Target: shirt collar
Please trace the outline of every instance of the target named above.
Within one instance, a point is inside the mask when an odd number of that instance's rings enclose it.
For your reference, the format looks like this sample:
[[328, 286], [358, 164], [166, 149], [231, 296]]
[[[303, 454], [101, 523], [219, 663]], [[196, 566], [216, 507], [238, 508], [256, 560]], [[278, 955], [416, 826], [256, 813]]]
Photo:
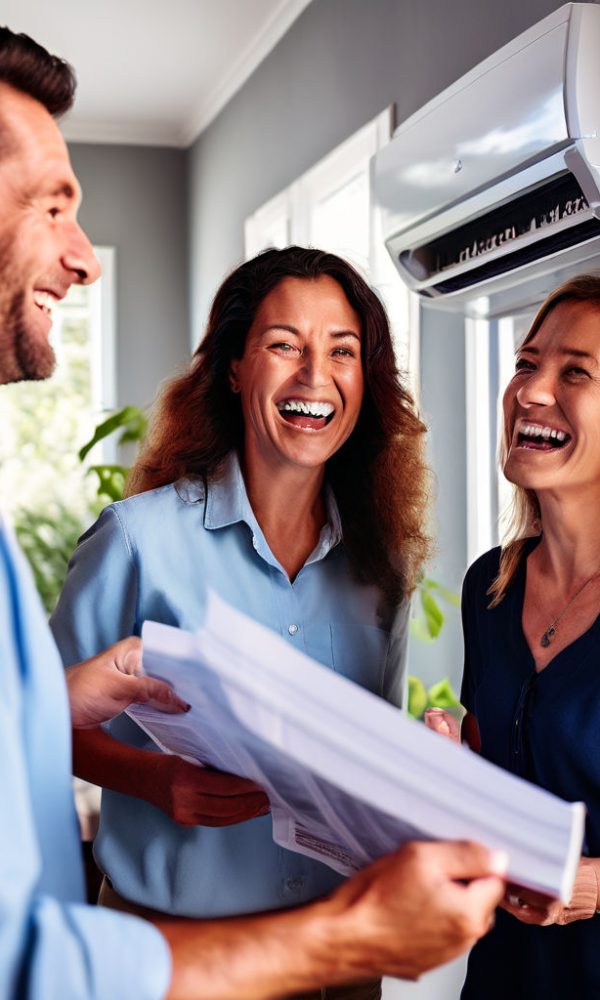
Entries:
[[[249, 501], [237, 453], [233, 450], [226, 458], [222, 474], [219, 479], [210, 481], [207, 488], [204, 526], [210, 530], [220, 529], [240, 522], [246, 523], [252, 532], [257, 552], [270, 563], [274, 561]], [[331, 487], [326, 483], [325, 490], [325, 501], [327, 520], [321, 530], [319, 539], [315, 548], [307, 560], [307, 565], [322, 558], [342, 540], [342, 530], [339, 512]]]

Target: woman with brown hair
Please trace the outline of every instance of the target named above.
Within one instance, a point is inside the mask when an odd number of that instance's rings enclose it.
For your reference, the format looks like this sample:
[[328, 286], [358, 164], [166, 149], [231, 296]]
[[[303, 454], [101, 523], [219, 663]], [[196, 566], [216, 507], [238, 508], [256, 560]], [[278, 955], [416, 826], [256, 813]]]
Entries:
[[[428, 544], [423, 530], [427, 477], [422, 457], [423, 427], [397, 374], [387, 317], [378, 298], [349, 263], [322, 251], [292, 247], [268, 251], [238, 267], [216, 294], [206, 333], [189, 369], [166, 387], [146, 444], [131, 475], [128, 499], [107, 508], [77, 548], [52, 626], [66, 665], [140, 629], [146, 617], [193, 630], [202, 623], [207, 586], [329, 667], [398, 705], [402, 696], [408, 600]], [[188, 916], [213, 916], [292, 906], [330, 891], [341, 878], [321, 863], [274, 845], [265, 795], [247, 780], [196, 767], [152, 750], [144, 734], [126, 717], [113, 721], [109, 734], [99, 730], [77, 736], [74, 753], [76, 773], [105, 787], [96, 857], [112, 884], [112, 902]], [[378, 984], [336, 996], [378, 997]]]
[[[567, 906], [515, 886], [508, 891], [493, 932], [473, 949], [462, 1000], [599, 998], [600, 994], [600, 891], [600, 753], [600, 673], [597, 666], [600, 640], [600, 276], [584, 275], [566, 282], [545, 300], [516, 356], [516, 371], [504, 394], [503, 474], [515, 485], [511, 538], [501, 547], [486, 553], [469, 568], [462, 591], [465, 658], [462, 699], [468, 713], [463, 723], [463, 738], [487, 758], [569, 800], [584, 800], [588, 810], [585, 851], [578, 868], [573, 896]], [[434, 709], [427, 724], [459, 740], [458, 729], [447, 715]]]

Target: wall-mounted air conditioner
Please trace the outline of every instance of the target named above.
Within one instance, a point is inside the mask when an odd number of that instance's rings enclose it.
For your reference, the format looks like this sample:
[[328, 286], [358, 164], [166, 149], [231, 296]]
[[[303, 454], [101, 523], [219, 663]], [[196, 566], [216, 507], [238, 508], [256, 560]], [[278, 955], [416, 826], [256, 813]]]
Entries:
[[382, 209], [384, 241], [407, 286], [446, 307], [487, 296], [512, 303], [529, 298], [525, 287], [566, 270], [583, 270], [590, 258], [600, 254], [600, 7], [589, 3], [566, 4], [491, 56], [422, 108], [396, 129], [392, 141], [374, 157], [372, 174], [375, 199]]

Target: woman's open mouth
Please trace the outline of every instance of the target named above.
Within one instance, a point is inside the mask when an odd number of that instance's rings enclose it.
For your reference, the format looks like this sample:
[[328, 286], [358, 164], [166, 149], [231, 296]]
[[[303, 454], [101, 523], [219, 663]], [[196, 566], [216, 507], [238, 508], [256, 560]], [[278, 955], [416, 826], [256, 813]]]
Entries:
[[321, 430], [329, 424], [335, 412], [335, 407], [329, 402], [299, 400], [295, 399], [286, 399], [276, 404], [279, 412], [283, 419], [292, 426], [305, 430]]
[[571, 435], [564, 431], [545, 425], [534, 423], [522, 423], [517, 434], [517, 447], [541, 451], [555, 451], [564, 447], [571, 439]]

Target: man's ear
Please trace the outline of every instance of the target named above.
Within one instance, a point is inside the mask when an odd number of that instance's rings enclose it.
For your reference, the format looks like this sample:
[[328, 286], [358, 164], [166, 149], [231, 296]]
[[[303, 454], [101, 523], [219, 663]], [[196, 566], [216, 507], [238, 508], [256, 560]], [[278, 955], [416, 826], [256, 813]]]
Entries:
[[233, 393], [240, 393], [240, 387], [238, 375], [239, 363], [239, 359], [233, 359], [231, 361], [228, 376], [230, 387]]

